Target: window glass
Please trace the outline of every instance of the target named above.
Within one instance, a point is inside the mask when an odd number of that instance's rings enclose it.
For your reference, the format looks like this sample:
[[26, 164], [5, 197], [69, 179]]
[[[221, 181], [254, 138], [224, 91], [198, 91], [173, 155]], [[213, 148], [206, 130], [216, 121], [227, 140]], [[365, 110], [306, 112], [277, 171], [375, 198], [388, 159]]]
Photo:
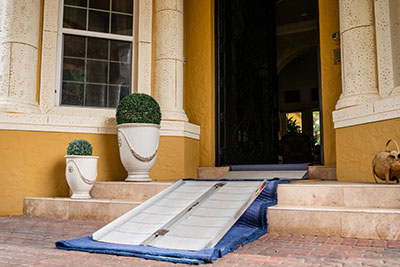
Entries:
[[87, 0], [64, 0], [64, 5], [70, 5], [75, 6], [86, 7], [87, 5]]
[[[105, 10], [109, 11], [110, 9], [110, 1], [108, 0], [91, 0], [89, 3], [89, 8]], [[114, 1], [116, 0], [112, 0]]]
[[90, 10], [89, 13], [89, 21], [88, 30], [91, 31], [98, 32], [109, 33], [109, 13], [100, 11], [94, 11]]
[[[74, 1], [70, 0], [65, 2], [64, 7], [63, 27], [66, 28], [81, 30], [86, 30], [94, 32], [108, 33], [121, 35], [132, 36], [133, 32], [132, 30], [133, 22], [133, 0], [89, 0], [88, 5], [86, 1]], [[112, 1], [112, 11], [110, 9]], [[69, 4], [65, 3], [69, 1]], [[110, 23], [110, 18], [111, 20], [111, 26]]]
[[132, 34], [132, 16], [123, 15], [117, 14], [112, 14], [111, 33], [116, 34], [126, 35], [131, 36]]
[[64, 14], [63, 27], [66, 28], [76, 29], [81, 30], [85, 30], [86, 28], [86, 13], [87, 13], [85, 9], [81, 9], [68, 7], [64, 7]]
[[131, 92], [132, 64], [132, 40], [128, 37], [133, 35], [133, 0], [64, 0], [63, 26], [62, 41], [61, 87], [60, 105], [68, 105], [106, 107], [116, 107], [120, 100]]
[[321, 141], [320, 122], [320, 111], [314, 111], [312, 112], [313, 120], [313, 139], [314, 145], [320, 145]]
[[[132, 42], [118, 41], [89, 37], [78, 37], [66, 34], [64, 37], [64, 49], [65, 51], [63, 59], [62, 91], [61, 104], [66, 105], [76, 105], [106, 107], [115, 107], [118, 103], [120, 99], [129, 94], [131, 81], [131, 56]], [[73, 43], [80, 44], [74, 47]]]
[[302, 113], [300, 112], [295, 112], [291, 113], [286, 113], [286, 119], [287, 133], [301, 133], [302, 131]]
[[113, 0], [112, 3], [112, 11], [117, 12], [132, 14], [133, 14], [133, 1], [115, 0]]

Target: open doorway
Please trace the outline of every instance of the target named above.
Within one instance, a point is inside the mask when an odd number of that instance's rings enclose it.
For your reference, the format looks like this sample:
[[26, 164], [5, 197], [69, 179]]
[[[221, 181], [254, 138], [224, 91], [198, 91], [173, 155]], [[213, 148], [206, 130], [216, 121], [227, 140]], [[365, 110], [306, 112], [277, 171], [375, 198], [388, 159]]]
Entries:
[[216, 165], [291, 163], [310, 162], [317, 163], [321, 162], [321, 135], [320, 100], [318, 56], [318, 11], [317, 0], [279, 0], [275, 1], [255, 0], [215, 0], [216, 49]]
[[275, 2], [276, 18], [276, 41], [279, 111], [280, 126], [279, 130], [280, 152], [279, 162], [286, 163], [299, 163], [304, 162], [321, 163], [321, 124], [319, 76], [318, 23], [318, 0], [279, 0]]

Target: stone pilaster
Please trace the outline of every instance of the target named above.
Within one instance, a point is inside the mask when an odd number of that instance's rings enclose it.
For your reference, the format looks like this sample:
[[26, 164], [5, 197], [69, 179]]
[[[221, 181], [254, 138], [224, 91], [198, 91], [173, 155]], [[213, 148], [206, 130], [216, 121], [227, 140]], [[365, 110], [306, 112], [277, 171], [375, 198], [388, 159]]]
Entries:
[[40, 14], [40, 0], [2, 0], [0, 7], [0, 111], [25, 113], [29, 113], [34, 110], [38, 110], [38, 104], [36, 98], [37, 91], [38, 63], [38, 57]]
[[339, 0], [340, 31], [341, 41], [342, 65], [342, 93], [335, 109], [340, 109], [352, 106], [373, 102], [379, 99], [378, 89], [377, 65], [375, 39], [374, 10], [374, 4], [373, 0]]
[[155, 0], [155, 73], [154, 96], [159, 102], [164, 120], [189, 121], [183, 109], [183, 19], [183, 0]]

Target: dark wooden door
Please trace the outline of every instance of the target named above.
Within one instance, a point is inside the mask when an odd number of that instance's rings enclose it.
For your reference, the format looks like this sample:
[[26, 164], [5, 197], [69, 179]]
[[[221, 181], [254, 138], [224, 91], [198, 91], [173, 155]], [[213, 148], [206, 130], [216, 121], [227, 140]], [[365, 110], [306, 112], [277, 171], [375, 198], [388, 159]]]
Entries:
[[216, 156], [217, 165], [277, 163], [278, 159], [278, 122], [276, 64], [275, 31], [275, 1], [261, 0], [215, 0], [216, 42], [216, 147], [217, 151]]

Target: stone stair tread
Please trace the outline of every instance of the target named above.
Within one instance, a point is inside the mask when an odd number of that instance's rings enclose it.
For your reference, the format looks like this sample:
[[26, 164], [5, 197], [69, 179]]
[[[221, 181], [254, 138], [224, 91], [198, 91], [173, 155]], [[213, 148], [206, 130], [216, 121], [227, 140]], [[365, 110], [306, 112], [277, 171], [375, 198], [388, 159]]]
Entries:
[[170, 185], [176, 181], [166, 181], [158, 182], [160, 181], [142, 182], [133, 182], [115, 181], [98, 181], [94, 183], [97, 184], [105, 185], [103, 184], [110, 185], [155, 185], [153, 184], [160, 185]]
[[368, 184], [354, 183], [323, 181], [318, 181], [320, 182], [300, 183], [280, 184], [277, 191], [278, 193], [278, 204], [282, 205], [305, 206], [315, 207], [322, 206], [342, 207], [365, 208], [399, 209], [400, 209], [400, 185], [392, 184]]
[[339, 212], [348, 212], [371, 213], [391, 213], [400, 214], [400, 209], [392, 208], [374, 208], [356, 207], [334, 206], [310, 206], [288, 205], [279, 205], [278, 203], [278, 205], [270, 207], [267, 209], [279, 210], [308, 211], [316, 211]]
[[96, 198], [86, 199], [72, 199], [68, 197], [27, 197], [24, 199], [29, 200], [45, 200], [52, 201], [50, 200], [56, 201], [60, 201], [79, 202], [86, 202], [91, 203], [89, 202], [96, 203], [113, 203], [132, 204], [141, 204], [142, 202], [129, 199], [100, 199]]
[[24, 200], [24, 209], [23, 213], [28, 216], [56, 218], [78, 220], [95, 220], [108, 222], [113, 220], [141, 204], [141, 202], [115, 199], [73, 199], [66, 197], [56, 197], [52, 198], [46, 197], [26, 197]]
[[97, 199], [127, 199], [141, 202], [146, 200], [150, 198], [170, 186], [174, 182], [129, 182], [118, 181], [114, 182], [96, 182], [90, 193], [91, 197]]
[[400, 184], [386, 184], [364, 183], [343, 182], [329, 181], [325, 181], [317, 180], [316, 178], [315, 182], [310, 180], [310, 182], [306, 183], [301, 183], [301, 181], [295, 181], [291, 183], [287, 184], [281, 184], [278, 186], [283, 188], [286, 187], [343, 187], [343, 186], [347, 187], [351, 187], [372, 188], [376, 187], [383, 188], [400, 188]]

